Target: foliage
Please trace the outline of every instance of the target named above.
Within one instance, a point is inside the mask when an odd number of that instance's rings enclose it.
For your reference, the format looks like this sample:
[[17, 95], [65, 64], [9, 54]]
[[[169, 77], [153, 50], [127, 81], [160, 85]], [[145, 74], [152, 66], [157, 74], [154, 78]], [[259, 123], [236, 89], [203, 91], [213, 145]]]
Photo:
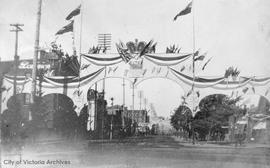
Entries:
[[230, 67], [227, 69], [226, 70], [224, 76], [226, 78], [230, 77], [228, 76], [237, 77], [240, 73], [240, 71], [238, 69], [231, 66], [232, 67]]
[[166, 48], [166, 53], [179, 53], [181, 49], [182, 48], [180, 48], [174, 44]]
[[[88, 53], [89, 54], [99, 54], [101, 50], [101, 46], [93, 46], [89, 48]], [[105, 51], [107, 50], [103, 51], [103, 54]]]
[[223, 131], [222, 126], [228, 126], [229, 124], [229, 118], [232, 116], [242, 116], [245, 114], [245, 110], [244, 110], [237, 106], [236, 105], [237, 102], [240, 101], [241, 97], [233, 98], [228, 97], [225, 95], [218, 94], [214, 94], [206, 97], [201, 101], [199, 105], [200, 111], [195, 115], [194, 120], [192, 124], [196, 132], [198, 132], [201, 139], [205, 139], [206, 134], [214, 135], [212, 134], [217, 133], [225, 134], [224, 129]]
[[201, 140], [205, 140], [206, 137], [209, 133], [210, 129], [211, 121], [210, 121], [203, 119], [196, 119], [198, 120], [193, 120], [191, 126], [194, 130], [195, 132], [199, 133], [199, 137]]
[[44, 127], [45, 123], [45, 119], [47, 114], [46, 111], [47, 113], [47, 107], [46, 103], [42, 100], [42, 97], [35, 97], [35, 101], [34, 103], [30, 105], [30, 109], [32, 113], [32, 122], [33, 124], [31, 125], [37, 128], [39, 128]]
[[191, 111], [188, 107], [181, 105], [174, 111], [174, 113], [171, 117], [170, 122], [173, 127], [177, 130], [180, 130], [181, 129], [185, 131], [189, 131], [189, 123], [190, 123], [192, 119], [192, 115]]

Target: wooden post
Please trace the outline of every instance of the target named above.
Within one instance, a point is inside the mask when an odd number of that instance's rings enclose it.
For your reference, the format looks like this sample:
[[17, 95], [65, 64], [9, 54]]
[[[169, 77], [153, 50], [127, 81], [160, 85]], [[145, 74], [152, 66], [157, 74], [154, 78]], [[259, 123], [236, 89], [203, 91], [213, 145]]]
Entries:
[[37, 19], [36, 26], [35, 43], [34, 51], [33, 62], [32, 79], [33, 80], [32, 83], [32, 90], [31, 99], [31, 103], [34, 103], [34, 98], [36, 94], [36, 83], [37, 67], [37, 62], [39, 50], [39, 44], [40, 30], [41, 14], [41, 12], [42, 0], [39, 0], [38, 5]]
[[125, 80], [123, 77], [123, 84], [122, 82], [123, 90], [123, 104], [121, 116], [122, 122], [122, 128], [126, 127], [125, 126], [124, 116], [125, 104]]
[[16, 77], [17, 79], [18, 63], [19, 58], [18, 53], [18, 32], [20, 31], [24, 31], [21, 28], [21, 26], [25, 26], [22, 24], [18, 24], [19, 23], [15, 24], [10, 24], [11, 27], [12, 25], [15, 29], [14, 30], [10, 30], [11, 32], [15, 32], [15, 47], [14, 62], [14, 68], [15, 72], [14, 77], [13, 90], [13, 94], [15, 97], [16, 93], [17, 83]]

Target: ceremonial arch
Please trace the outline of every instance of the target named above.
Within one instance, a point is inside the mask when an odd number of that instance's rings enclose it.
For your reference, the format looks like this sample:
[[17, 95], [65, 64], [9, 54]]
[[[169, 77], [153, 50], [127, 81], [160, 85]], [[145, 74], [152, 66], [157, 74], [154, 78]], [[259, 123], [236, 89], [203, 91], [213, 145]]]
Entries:
[[[206, 55], [201, 55], [199, 51], [192, 53], [171, 52], [161, 53], [156, 53], [153, 49], [152, 40], [148, 44], [144, 42], [129, 42], [126, 44], [120, 43], [116, 45], [118, 52], [114, 54], [110, 53], [91, 53], [81, 54], [80, 72], [79, 76], [44, 76], [42, 81], [37, 82], [37, 87], [39, 94], [43, 96], [54, 93], [64, 94], [73, 100], [77, 114], [87, 103], [87, 92], [96, 82], [108, 78], [119, 78], [129, 81], [135, 87], [144, 81], [154, 78], [165, 78], [173, 81], [183, 88], [185, 94], [182, 96], [182, 100], [179, 100], [179, 104], [184, 101], [194, 114], [198, 109], [198, 105], [201, 99], [210, 94], [224, 94], [233, 97], [249, 94], [259, 94], [264, 96], [270, 101], [270, 95], [268, 94], [270, 87], [270, 77], [244, 76], [225, 76], [222, 74], [216, 77], [201, 77], [197, 76], [193, 77], [191, 73], [192, 69], [192, 62], [196, 60], [195, 67], [199, 64], [202, 66]], [[7, 88], [2, 92], [1, 105], [1, 113], [7, 108], [7, 101], [12, 95], [14, 76], [5, 75], [2, 84], [2, 88]], [[31, 93], [31, 87], [32, 79], [24, 76], [17, 76], [17, 93]]]

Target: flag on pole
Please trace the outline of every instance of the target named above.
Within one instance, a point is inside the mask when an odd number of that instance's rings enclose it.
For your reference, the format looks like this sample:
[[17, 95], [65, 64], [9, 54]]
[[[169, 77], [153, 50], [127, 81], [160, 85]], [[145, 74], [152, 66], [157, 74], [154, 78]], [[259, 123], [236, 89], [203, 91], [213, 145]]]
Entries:
[[253, 93], [255, 93], [255, 89], [252, 85], [252, 89]]
[[80, 4], [79, 6], [70, 13], [66, 18], [66, 20], [69, 20], [75, 16], [80, 14], [81, 6]]
[[245, 95], [249, 89], [248, 87], [244, 88], [242, 91]]
[[211, 58], [207, 60], [205, 64], [203, 65], [202, 70], [204, 70], [207, 64], [211, 61], [212, 57]]
[[127, 53], [127, 50], [122, 48], [122, 47], [117, 44], [116, 43], [116, 47], [119, 54], [125, 63], [128, 63], [132, 57], [131, 57], [129, 53]]
[[180, 12], [174, 17], [174, 21], [176, 21], [176, 20], [179, 16], [186, 15], [190, 13], [191, 13], [192, 5], [192, 0], [186, 7], [185, 9]]
[[207, 54], [207, 52], [195, 58], [194, 61], [203, 61], [205, 58]]
[[197, 61], [203, 61], [205, 57], [206, 56], [202, 55], [196, 58], [194, 58], [195, 63]]
[[70, 23], [59, 30], [55, 35], [59, 35], [69, 32], [73, 32], [73, 25], [74, 21], [71, 21]]

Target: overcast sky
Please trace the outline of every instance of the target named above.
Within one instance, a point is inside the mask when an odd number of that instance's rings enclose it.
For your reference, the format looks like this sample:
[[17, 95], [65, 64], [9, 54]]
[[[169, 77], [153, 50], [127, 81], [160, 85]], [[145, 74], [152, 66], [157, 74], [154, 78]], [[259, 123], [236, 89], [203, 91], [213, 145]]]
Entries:
[[[223, 75], [226, 68], [233, 66], [238, 67], [241, 71], [241, 75], [253, 76], [254, 75], [265, 75], [270, 76], [270, 11], [270, 0], [195, 0], [193, 8], [195, 12], [195, 36], [196, 48], [201, 48], [202, 51], [208, 51], [208, 56], [213, 56], [212, 60], [202, 75], [207, 75], [214, 76]], [[157, 52], [165, 52], [166, 46], [173, 44], [178, 44], [184, 52], [192, 52], [192, 15], [190, 14], [180, 18], [175, 22], [172, 21], [174, 16], [188, 4], [190, 0], [109, 0], [83, 0], [82, 13], [82, 39], [81, 52], [85, 54], [90, 46], [97, 44], [97, 33], [112, 33], [112, 52], [116, 52], [114, 47], [114, 43], [120, 40], [125, 42], [136, 39], [148, 41], [153, 38], [158, 43], [157, 48]], [[14, 43], [15, 37], [14, 33], [9, 32], [11, 23], [20, 23], [24, 24], [24, 31], [19, 33], [19, 54], [21, 59], [33, 57], [37, 4], [37, 0], [0, 0], [0, 54], [1, 60], [9, 60], [13, 59], [14, 51]], [[81, 2], [81, 0], [43, 0], [41, 26], [40, 46], [45, 47], [51, 43], [55, 38], [54, 34], [62, 27], [67, 24], [65, 18], [69, 12], [77, 7]], [[159, 84], [153, 87], [149, 81], [141, 85], [139, 89], [143, 89], [148, 100], [154, 104], [159, 114], [168, 116], [170, 111], [178, 106], [182, 92], [181, 88], [172, 82], [167, 80], [161, 80], [155, 79]], [[71, 35], [68, 33], [58, 38], [58, 39], [65, 51], [71, 53]], [[81, 20], [78, 16], [75, 20], [76, 46], [79, 51], [79, 33]], [[122, 92], [107, 87], [108, 96], [116, 96]], [[120, 103], [123, 99], [119, 97], [115, 101]], [[164, 102], [165, 97], [169, 97], [168, 101]]]

